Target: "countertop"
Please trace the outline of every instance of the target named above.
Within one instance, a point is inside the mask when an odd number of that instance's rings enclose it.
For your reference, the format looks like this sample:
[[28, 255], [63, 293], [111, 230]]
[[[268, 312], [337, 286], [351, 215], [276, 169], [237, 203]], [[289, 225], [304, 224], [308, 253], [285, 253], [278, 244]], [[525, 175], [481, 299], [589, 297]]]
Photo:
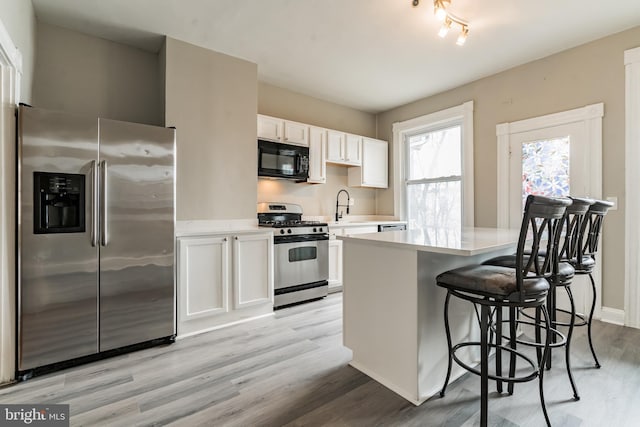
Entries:
[[346, 236], [337, 236], [338, 239], [345, 241], [364, 242], [376, 245], [390, 246], [421, 251], [467, 256], [471, 256], [504, 248], [512, 247], [518, 242], [519, 230], [514, 229], [481, 228], [465, 227], [461, 229], [417, 229], [402, 231], [393, 231], [382, 233], [371, 233]]

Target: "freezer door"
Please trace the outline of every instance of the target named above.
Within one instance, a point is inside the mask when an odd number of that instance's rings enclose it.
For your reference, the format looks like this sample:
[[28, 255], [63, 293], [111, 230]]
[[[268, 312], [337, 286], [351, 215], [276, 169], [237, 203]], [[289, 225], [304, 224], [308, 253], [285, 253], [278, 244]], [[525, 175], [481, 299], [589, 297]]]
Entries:
[[100, 277], [100, 350], [104, 351], [175, 334], [174, 225], [174, 160], [175, 130], [153, 126], [100, 119], [99, 123], [101, 194]]
[[98, 312], [97, 305], [98, 283], [98, 248], [94, 233], [96, 201], [94, 192], [98, 149], [98, 119], [22, 106], [19, 111], [18, 136], [18, 257], [18, 370], [22, 371], [98, 352]]

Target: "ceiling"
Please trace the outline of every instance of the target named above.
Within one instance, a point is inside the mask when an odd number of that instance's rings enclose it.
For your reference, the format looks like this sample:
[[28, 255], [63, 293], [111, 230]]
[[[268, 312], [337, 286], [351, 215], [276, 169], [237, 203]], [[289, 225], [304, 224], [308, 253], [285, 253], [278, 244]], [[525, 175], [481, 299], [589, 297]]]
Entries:
[[413, 7], [410, 0], [32, 0], [37, 18], [41, 21], [152, 51], [158, 51], [164, 35], [257, 63], [259, 80], [311, 96], [372, 113], [379, 112], [468, 83], [475, 80], [638, 25], [640, 21], [640, 0], [602, 1], [598, 0], [452, 0], [450, 11], [469, 22], [469, 37], [463, 47], [455, 45], [457, 31], [452, 30], [444, 40], [436, 35], [441, 24], [434, 18], [432, 0], [421, 0], [419, 7]]

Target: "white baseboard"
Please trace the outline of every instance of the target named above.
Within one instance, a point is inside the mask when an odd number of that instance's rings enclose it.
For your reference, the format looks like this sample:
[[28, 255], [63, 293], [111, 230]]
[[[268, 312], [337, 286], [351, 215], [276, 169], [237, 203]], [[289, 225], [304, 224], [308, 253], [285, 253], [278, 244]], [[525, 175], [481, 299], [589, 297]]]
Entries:
[[625, 322], [625, 311], [618, 309], [606, 307], [602, 307], [601, 312], [601, 321], [608, 323], [624, 326]]

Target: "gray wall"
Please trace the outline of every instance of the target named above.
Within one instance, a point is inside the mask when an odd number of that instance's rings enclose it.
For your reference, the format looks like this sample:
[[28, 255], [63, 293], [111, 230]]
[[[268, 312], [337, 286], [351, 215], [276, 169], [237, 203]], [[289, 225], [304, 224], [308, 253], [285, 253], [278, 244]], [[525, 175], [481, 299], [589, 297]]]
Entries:
[[31, 103], [32, 95], [32, 86], [36, 52], [36, 20], [31, 1], [19, 0], [0, 0], [0, 20], [6, 29], [13, 42], [21, 53], [22, 57], [22, 68], [20, 102]]
[[166, 59], [166, 125], [177, 127], [177, 216], [178, 220], [215, 219], [255, 219], [257, 194], [256, 116], [257, 108], [257, 65], [252, 63], [169, 38], [167, 38], [164, 55]]
[[[435, 96], [429, 97], [378, 115], [378, 130], [380, 139], [392, 138], [392, 124], [473, 100], [474, 111], [475, 215], [477, 226], [495, 226], [497, 217], [496, 170], [497, 157], [496, 142], [496, 125], [580, 107], [604, 101], [605, 114], [603, 121], [603, 197], [618, 196], [619, 209], [610, 213], [606, 220], [603, 236], [603, 306], [624, 310], [624, 219], [625, 197], [624, 179], [625, 121], [625, 81], [623, 51], [640, 46], [640, 26], [489, 77]], [[379, 214], [393, 214], [393, 190], [378, 191]]]
[[38, 21], [37, 34], [37, 61], [35, 69], [32, 104], [38, 107], [127, 121], [158, 125], [164, 124], [158, 55], [125, 45], [86, 35]]
[[[264, 114], [317, 126], [329, 128], [371, 137], [376, 137], [376, 119], [375, 115], [346, 107], [290, 91], [286, 89], [260, 82], [258, 86], [258, 112]], [[305, 215], [320, 216], [332, 216], [335, 212], [336, 193], [341, 189], [346, 188], [355, 202], [349, 213], [357, 215], [376, 214], [376, 189], [347, 188], [347, 167], [327, 163], [327, 184], [315, 184], [295, 183], [290, 181], [259, 179], [258, 184], [258, 202], [277, 201], [301, 204]]]

